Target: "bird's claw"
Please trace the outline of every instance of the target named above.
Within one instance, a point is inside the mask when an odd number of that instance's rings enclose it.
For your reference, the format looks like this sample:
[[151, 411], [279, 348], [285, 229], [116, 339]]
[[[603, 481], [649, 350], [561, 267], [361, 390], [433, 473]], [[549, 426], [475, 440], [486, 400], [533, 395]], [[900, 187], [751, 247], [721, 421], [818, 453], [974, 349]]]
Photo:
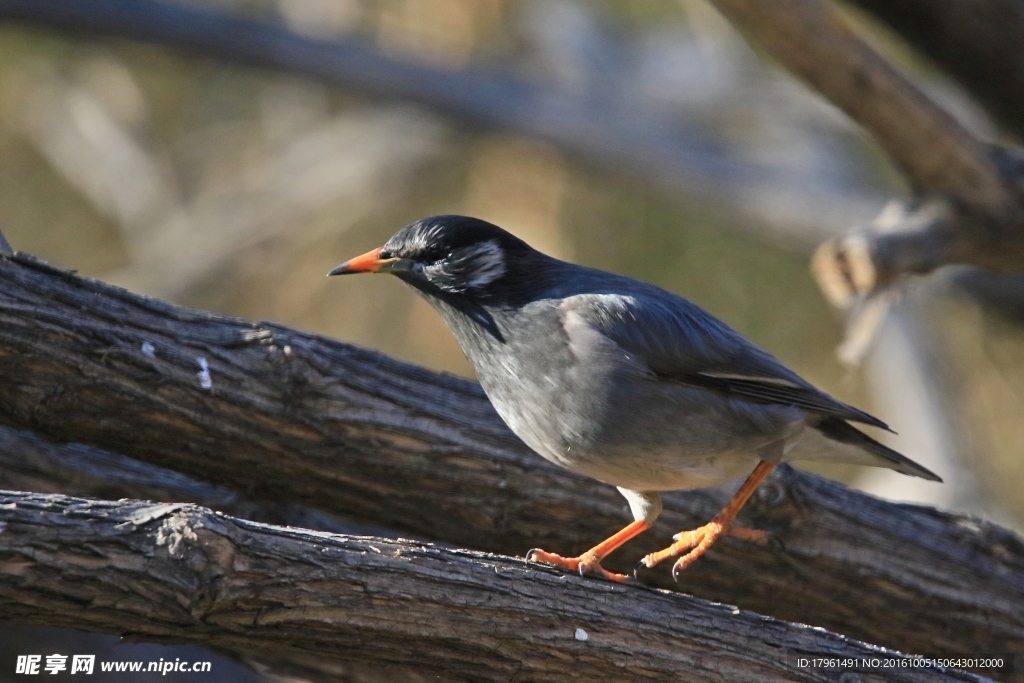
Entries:
[[674, 580], [678, 581], [681, 572], [704, 554], [717, 539], [723, 536], [730, 536], [761, 545], [775, 544], [785, 549], [781, 540], [775, 535], [759, 530], [728, 525], [714, 521], [696, 529], [681, 532], [673, 536], [675, 543], [662, 550], [648, 555], [641, 560], [638, 566], [650, 568], [671, 557], [676, 557], [685, 552], [674, 564], [671, 572]]
[[633, 581], [632, 577], [607, 571], [601, 565], [599, 560], [595, 557], [588, 557], [586, 553], [576, 558], [568, 558], [537, 548], [529, 550], [526, 556], [527, 562], [537, 562], [577, 572], [581, 577], [592, 576], [619, 583], [628, 583]]
[[[638, 580], [637, 572], [642, 568], [652, 568], [662, 560], [652, 557], [657, 554], [651, 554], [640, 560], [635, 567], [633, 573], [634, 578]], [[690, 553], [674, 563], [671, 571], [671, 575], [674, 581], [678, 583], [680, 573], [692, 560], [684, 562], [693, 553]]]

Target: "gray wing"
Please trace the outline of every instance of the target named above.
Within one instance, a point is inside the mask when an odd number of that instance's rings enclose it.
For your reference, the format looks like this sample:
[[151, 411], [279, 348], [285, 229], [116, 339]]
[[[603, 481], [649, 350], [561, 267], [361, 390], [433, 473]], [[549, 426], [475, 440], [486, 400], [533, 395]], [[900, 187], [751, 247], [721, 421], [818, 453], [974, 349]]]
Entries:
[[756, 403], [794, 406], [812, 413], [889, 429], [885, 423], [822, 392], [787, 368], [779, 361], [692, 303], [662, 290], [652, 287], [637, 296], [616, 293], [576, 295], [563, 302], [566, 314], [570, 313], [615, 343], [632, 361], [642, 364], [657, 379], [711, 391], [727, 397]]

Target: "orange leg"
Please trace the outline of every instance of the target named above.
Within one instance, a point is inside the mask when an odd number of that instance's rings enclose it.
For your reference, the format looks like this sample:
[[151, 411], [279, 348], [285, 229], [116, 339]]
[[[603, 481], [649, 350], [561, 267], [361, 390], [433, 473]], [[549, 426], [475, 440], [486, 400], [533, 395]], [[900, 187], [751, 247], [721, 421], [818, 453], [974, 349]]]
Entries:
[[527, 561], [535, 561], [578, 572], [582, 575], [591, 574], [613, 581], [623, 582], [631, 580], [627, 576], [610, 572], [602, 568], [600, 563], [608, 555], [625, 543], [649, 528], [650, 524], [644, 521], [634, 521], [618, 532], [576, 558], [567, 558], [538, 549], [529, 550], [526, 557]]
[[764, 543], [768, 540], [767, 534], [762, 531], [731, 526], [735, 517], [759, 485], [778, 463], [761, 461], [724, 508], [707, 524], [696, 529], [679, 533], [674, 536], [676, 542], [665, 549], [648, 555], [642, 559], [640, 564], [650, 568], [667, 559], [679, 555], [685, 551], [689, 551], [677, 560], [672, 570], [673, 578], [677, 579], [680, 572], [704, 554], [717, 539], [724, 535], [729, 535], [745, 540]]

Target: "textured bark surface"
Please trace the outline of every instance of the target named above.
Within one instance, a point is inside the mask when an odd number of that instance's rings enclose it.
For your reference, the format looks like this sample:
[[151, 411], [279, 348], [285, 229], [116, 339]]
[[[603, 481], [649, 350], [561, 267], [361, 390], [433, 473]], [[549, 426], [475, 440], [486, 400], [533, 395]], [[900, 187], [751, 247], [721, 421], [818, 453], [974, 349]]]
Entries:
[[[0, 420], [57, 441], [77, 442], [125, 454], [243, 494], [253, 500], [308, 505], [360, 521], [470, 548], [515, 555], [535, 546], [562, 553], [580, 552], [630, 519], [623, 500], [611, 487], [572, 475], [528, 452], [499, 421], [476, 384], [400, 363], [372, 352], [267, 323], [254, 323], [181, 309], [50, 268], [24, 256], [0, 259]], [[910, 652], [993, 652], [1017, 649], [1024, 640], [1024, 542], [992, 524], [918, 507], [888, 504], [819, 478], [782, 468], [758, 492], [740, 522], [775, 532], [786, 550], [725, 540], [684, 574], [678, 589], [790, 620], [824, 626], [856, 638]], [[665, 512], [654, 529], [611, 558], [610, 567], [629, 570], [642, 554], [665, 546], [673, 532], [706, 522], [726, 499], [728, 490], [667, 495]], [[642, 573], [643, 580], [672, 587], [666, 567]], [[206, 358], [211, 388], [203, 387], [198, 358]]]
[[[901, 656], [818, 629], [785, 622], [687, 596], [636, 586], [622, 586], [569, 576], [510, 558], [375, 538], [332, 535], [238, 520], [190, 505], [99, 501], [52, 495], [0, 492], [0, 612], [17, 620], [202, 643], [219, 648], [258, 651], [258, 659], [327, 672], [348, 661], [415, 668], [421, 675], [438, 675], [449, 681], [562, 681], [579, 678], [597, 681], [832, 681], [838, 672], [797, 666], [798, 657], [893, 658]], [[967, 681], [980, 679], [958, 671], [906, 669], [862, 672], [862, 681]]]
[[25, 431], [0, 426], [0, 489], [46, 493], [60, 493], [82, 497], [117, 500], [122, 498], [193, 503], [253, 521], [329, 532], [398, 538], [396, 531], [371, 524], [360, 523], [304, 505], [251, 499], [231, 489], [196, 480], [180, 473], [114, 453], [78, 444], [55, 444]]

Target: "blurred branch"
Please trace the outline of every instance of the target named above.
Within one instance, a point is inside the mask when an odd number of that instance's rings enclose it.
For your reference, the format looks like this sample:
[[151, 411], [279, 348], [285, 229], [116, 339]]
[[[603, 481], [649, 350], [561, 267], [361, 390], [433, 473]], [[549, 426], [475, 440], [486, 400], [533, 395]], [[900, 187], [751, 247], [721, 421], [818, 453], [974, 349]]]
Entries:
[[[369, 537], [347, 537], [258, 524], [221, 515], [191, 505], [96, 501], [55, 495], [0, 493], [0, 567], [0, 609], [10, 619], [197, 643], [247, 653], [264, 664], [299, 665], [329, 674], [337, 664], [352, 661], [414, 668], [421, 674], [461, 680], [499, 681], [526, 678], [532, 681], [617, 680], [628, 670], [630, 680], [762, 681], [767, 680], [822, 681], [829, 673], [797, 665], [797, 657], [901, 657], [897, 654], [803, 625], [790, 624], [687, 596], [591, 581], [504, 557]], [[953, 670], [922, 670], [906, 667], [887, 672], [885, 681], [973, 681], [979, 678]], [[862, 680], [883, 680], [864, 672]]]
[[[71, 441], [114, 451], [246, 493], [251, 499], [310, 505], [360, 521], [488, 551], [516, 554], [538, 545], [574, 553], [621, 524], [628, 514], [613, 488], [583, 480], [532, 455], [505, 429], [477, 385], [394, 361], [378, 354], [268, 323], [257, 324], [183, 309], [58, 271], [22, 255], [0, 259], [0, 420], [56, 441]], [[685, 573], [683, 588], [704, 597], [727, 601], [790, 620], [824, 625], [850, 636], [911, 651], [994, 652], [1024, 640], [1024, 543], [996, 526], [926, 509], [889, 504], [785, 467], [762, 488], [744, 514], [748, 523], [777, 532], [788, 551], [727, 542]], [[666, 495], [666, 510], [656, 527], [617, 558], [618, 569], [631, 568], [639, 555], [662, 546], [667, 535], [703, 522], [719, 510], [728, 490]], [[671, 586], [666, 572], [652, 572], [642, 578]], [[199, 377], [201, 357], [210, 371], [208, 389]]]
[[[932, 218], [923, 224], [914, 210], [905, 219], [914, 225], [892, 229], [909, 233], [901, 236], [885, 235], [886, 243], [874, 243], [870, 247], [893, 272], [924, 272], [947, 262], [960, 261], [992, 268], [1019, 270], [1024, 262], [1024, 227], [1020, 188], [1024, 175], [1011, 154], [995, 153], [978, 141], [846, 27], [838, 13], [820, 0], [787, 0], [771, 4], [745, 0], [712, 0], [713, 4], [785, 66], [872, 133], [919, 194], [948, 200], [940, 207], [928, 202], [921, 206]], [[915, 262], [902, 252], [923, 254]], [[913, 245], [903, 246], [902, 240], [913, 240]], [[884, 272], [877, 279], [887, 282]]]
[[[393, 105], [346, 112], [295, 136], [260, 163], [252, 164], [241, 177], [222, 177], [216, 186], [204, 188], [190, 201], [176, 206], [130, 239], [134, 262], [114, 277], [124, 286], [138, 289], [144, 282], [147, 290], [168, 298], [179, 296], [183, 288], [216, 274], [236, 260], [241, 252], [287, 232], [287, 245], [297, 250], [326, 234], [339, 235], [372, 213], [381, 197], [398, 202], [408, 189], [411, 174], [439, 156], [447, 130], [437, 118], [413, 115]], [[302, 216], [331, 205], [345, 206], [319, 228], [299, 232], [289, 229]], [[166, 259], [166, 253], [177, 253], [179, 259]]]
[[1001, 208], [1012, 198], [997, 167], [984, 148], [946, 112], [934, 104], [924, 94], [848, 28], [836, 10], [822, 0], [783, 0], [767, 3], [750, 0], [710, 0], [721, 12], [786, 68], [806, 82], [872, 134], [918, 192], [948, 196], [973, 206]]
[[991, 273], [971, 268], [957, 268], [947, 274], [946, 283], [956, 289], [967, 294], [984, 303], [987, 308], [998, 313], [1006, 319], [1024, 325], [1024, 275]]
[[1024, 136], [1024, 62], [1021, 58], [1021, 37], [1024, 33], [1024, 4], [1019, 0], [852, 0], [853, 4], [875, 15], [957, 80], [964, 87], [1005, 127], [1015, 132], [1019, 140]]
[[[836, 185], [823, 186], [820, 174], [786, 171], [735, 158], [723, 145], [680, 123], [676, 117], [662, 117], [608, 97], [581, 97], [565, 91], [537, 86], [500, 72], [479, 70], [444, 71], [389, 58], [373, 48], [353, 41], [329, 42], [307, 38], [285, 28], [191, 6], [148, 1], [120, 0], [0, 0], [0, 19], [23, 20], [71, 31], [127, 38], [192, 50], [206, 55], [303, 74], [358, 91], [416, 102], [472, 125], [511, 131], [548, 141], [562, 149], [596, 161], [609, 168], [631, 172], [670, 191], [673, 196], [701, 197], [746, 218], [751, 228], [770, 231], [773, 238], [807, 250], [853, 223], [865, 220], [883, 200]], [[819, 211], [827, 203], [829, 212]]]
[[[766, 3], [755, 0], [710, 0], [722, 13], [784, 66], [832, 102], [872, 134], [908, 180], [916, 196], [912, 202], [892, 203], [866, 228], [826, 241], [816, 252], [811, 267], [822, 289], [833, 304], [852, 311], [848, 340], [871, 338], [883, 318], [877, 313], [887, 305], [887, 293], [904, 275], [928, 273], [945, 264], [969, 264], [998, 271], [1024, 270], [1024, 157], [1016, 150], [999, 150], [982, 144], [847, 27], [836, 9], [822, 0], [788, 0]], [[858, 360], [854, 354], [847, 353], [847, 360]], [[863, 349], [864, 343], [846, 345]]]

